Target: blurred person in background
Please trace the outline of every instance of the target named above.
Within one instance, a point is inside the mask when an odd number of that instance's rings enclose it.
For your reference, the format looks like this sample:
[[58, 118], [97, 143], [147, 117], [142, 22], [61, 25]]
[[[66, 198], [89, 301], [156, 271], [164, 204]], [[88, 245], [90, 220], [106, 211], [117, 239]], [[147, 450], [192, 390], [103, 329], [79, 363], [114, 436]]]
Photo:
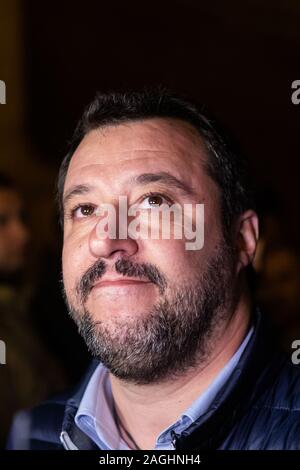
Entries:
[[296, 243], [290, 236], [287, 213], [280, 196], [272, 187], [268, 186], [257, 192], [257, 198], [261, 223], [261, 233], [254, 261], [254, 266], [257, 274], [256, 279], [256, 298], [264, 313], [268, 316], [273, 327], [273, 332], [286, 350], [290, 350], [292, 342], [300, 337], [300, 254]]
[[28, 265], [32, 261], [30, 257], [30, 233], [26, 221], [24, 201], [17, 187], [7, 176], [0, 174], [0, 339], [6, 343], [6, 364], [0, 366], [0, 447], [3, 447], [12, 416], [18, 409], [30, 406], [46, 396], [52, 391], [61, 389], [65, 382], [59, 367], [45, 349], [34, 327], [30, 305], [34, 290], [34, 284], [29, 273]]
[[258, 275], [257, 290], [256, 295], [259, 303], [262, 307], [264, 312], [269, 316], [274, 328], [274, 332], [286, 350], [290, 350], [293, 341], [300, 338], [300, 257], [298, 251], [293, 247], [284, 242], [276, 247], [269, 244], [267, 240], [263, 238], [263, 247], [259, 254], [258, 267], [257, 271]]

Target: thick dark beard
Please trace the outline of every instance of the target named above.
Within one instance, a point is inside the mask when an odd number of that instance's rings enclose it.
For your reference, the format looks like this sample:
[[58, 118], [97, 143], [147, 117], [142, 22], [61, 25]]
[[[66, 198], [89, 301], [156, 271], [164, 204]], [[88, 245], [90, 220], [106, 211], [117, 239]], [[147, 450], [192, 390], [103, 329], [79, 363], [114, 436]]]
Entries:
[[223, 324], [229, 317], [232, 310], [234, 301], [232, 297], [234, 277], [234, 256], [230, 247], [223, 242], [209, 262], [204, 272], [190, 285], [183, 285], [179, 288], [170, 289], [170, 294], [161, 296], [161, 300], [146, 314], [136, 314], [132, 321], [128, 318], [124, 321], [120, 321], [114, 317], [112, 321], [94, 321], [90, 312], [83, 308], [81, 312], [69, 306], [70, 314], [78, 326], [79, 331], [84, 339], [91, 354], [102, 362], [114, 376], [125, 381], [141, 385], [160, 382], [171, 379], [184, 374], [187, 370], [204, 365], [211, 353], [215, 339]]

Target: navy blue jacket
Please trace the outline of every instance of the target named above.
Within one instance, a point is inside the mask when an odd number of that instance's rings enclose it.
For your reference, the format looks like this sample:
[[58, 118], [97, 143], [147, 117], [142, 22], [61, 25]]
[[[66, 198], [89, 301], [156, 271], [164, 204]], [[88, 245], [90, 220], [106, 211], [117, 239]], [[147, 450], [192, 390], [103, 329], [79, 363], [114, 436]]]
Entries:
[[[254, 450], [300, 450], [300, 367], [292, 364], [291, 358], [276, 350], [259, 315], [254, 333], [235, 370], [229, 380], [220, 391], [206, 413], [180, 436], [173, 435], [174, 448], [180, 450], [208, 450], [221, 449]], [[75, 424], [74, 419], [82, 396], [89, 380], [98, 363], [93, 361], [88, 371], [74, 393], [63, 395], [45, 402], [31, 410], [18, 413], [13, 422], [8, 445], [8, 449], [28, 449], [33, 450], [52, 449], [89, 450], [98, 448]]]

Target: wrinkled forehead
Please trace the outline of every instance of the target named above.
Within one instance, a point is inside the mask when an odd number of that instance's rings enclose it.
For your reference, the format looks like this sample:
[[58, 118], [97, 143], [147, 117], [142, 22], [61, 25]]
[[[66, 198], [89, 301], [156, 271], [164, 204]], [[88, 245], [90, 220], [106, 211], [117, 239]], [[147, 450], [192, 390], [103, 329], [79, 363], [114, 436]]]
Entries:
[[133, 165], [149, 165], [150, 163], [161, 164], [165, 167], [170, 166], [177, 168], [180, 172], [188, 170], [192, 171], [195, 164], [206, 160], [204, 146], [196, 130], [189, 124], [179, 120], [171, 119], [156, 118], [141, 121], [129, 122], [115, 125], [111, 125], [91, 131], [86, 135], [76, 150], [71, 160], [68, 171], [68, 177], [83, 171], [87, 167], [102, 165], [102, 170], [114, 167], [117, 171]]

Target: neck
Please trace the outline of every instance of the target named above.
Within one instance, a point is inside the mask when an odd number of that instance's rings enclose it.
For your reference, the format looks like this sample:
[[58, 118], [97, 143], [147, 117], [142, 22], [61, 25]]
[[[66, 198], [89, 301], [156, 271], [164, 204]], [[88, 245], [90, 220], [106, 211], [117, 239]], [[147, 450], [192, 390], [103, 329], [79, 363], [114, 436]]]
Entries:
[[[136, 445], [141, 449], [153, 449], [158, 435], [166, 428], [176, 421], [180, 416], [209, 386], [240, 346], [248, 331], [251, 313], [251, 302], [246, 296], [242, 296], [228, 322], [222, 326], [214, 337], [213, 342], [214, 347], [204, 363], [188, 371], [183, 375], [162, 383], [143, 385], [136, 385], [117, 378], [110, 374], [112, 390], [117, 415], [119, 420]], [[127, 440], [128, 445], [132, 444]]]

